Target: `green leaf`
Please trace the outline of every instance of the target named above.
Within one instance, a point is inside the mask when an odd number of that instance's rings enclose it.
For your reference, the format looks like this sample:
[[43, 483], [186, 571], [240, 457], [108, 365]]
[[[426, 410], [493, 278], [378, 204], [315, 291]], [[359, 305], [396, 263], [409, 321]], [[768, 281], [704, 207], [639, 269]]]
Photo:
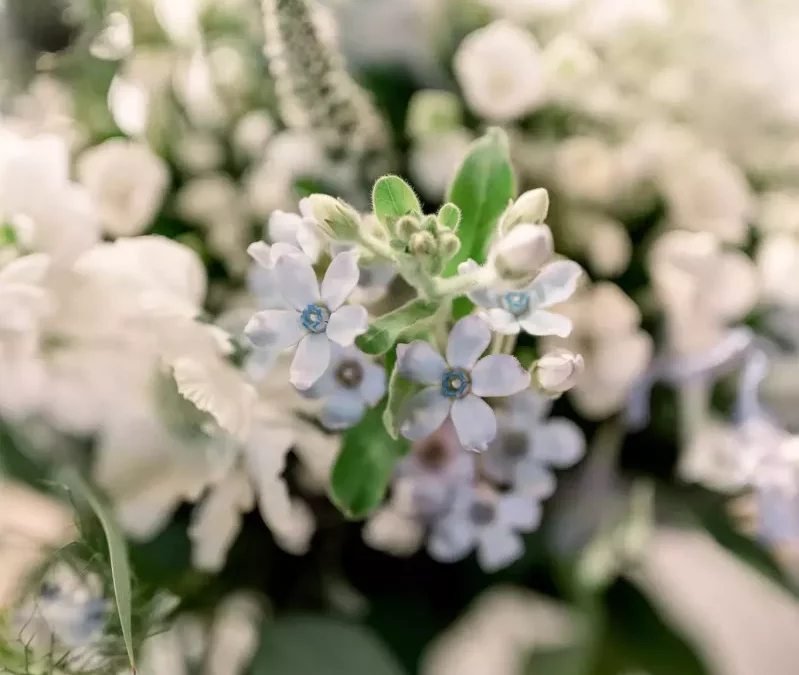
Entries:
[[259, 648], [253, 660], [251, 675], [405, 675], [395, 658], [374, 634], [365, 628], [328, 617], [306, 616], [296, 616], [265, 623]]
[[394, 367], [389, 380], [387, 402], [383, 416], [383, 422], [387, 432], [395, 440], [399, 438], [398, 414], [402, 406], [407, 399], [419, 390], [418, 386], [402, 377], [399, 373], [399, 369]]
[[374, 214], [382, 224], [388, 226], [399, 217], [412, 213], [421, 215], [422, 209], [419, 201], [412, 189], [404, 180], [394, 175], [387, 175], [378, 179], [374, 186], [372, 196]]
[[378, 318], [370, 325], [368, 331], [357, 338], [356, 343], [360, 350], [371, 355], [378, 355], [383, 354], [390, 350], [405, 331], [417, 324], [431, 318], [439, 307], [440, 303], [417, 298], [397, 309]]
[[461, 211], [455, 204], [449, 203], [445, 203], [438, 212], [438, 223], [443, 226], [455, 231], [457, 229], [461, 219]]
[[75, 469], [67, 468], [59, 476], [59, 480], [75, 493], [85, 499], [99, 520], [104, 532], [109, 552], [110, 565], [113, 581], [115, 600], [121, 628], [131, 667], [135, 672], [132, 627], [132, 606], [131, 573], [126, 542], [109, 508]]
[[455, 274], [460, 263], [470, 258], [480, 262], [484, 261], [487, 246], [495, 227], [496, 221], [514, 197], [516, 190], [515, 180], [510, 160], [508, 138], [501, 129], [491, 129], [487, 134], [474, 142], [469, 153], [463, 161], [449, 189], [448, 200], [458, 206], [462, 215], [458, 233], [461, 240], [461, 250], [449, 261], [444, 276], [451, 276]]
[[344, 434], [341, 451], [332, 470], [331, 479], [331, 499], [349, 519], [363, 519], [383, 501], [395, 466], [400, 459], [408, 452], [409, 442], [405, 439], [394, 439], [388, 433], [383, 423], [385, 403], [376, 408], [370, 409], [360, 423]]

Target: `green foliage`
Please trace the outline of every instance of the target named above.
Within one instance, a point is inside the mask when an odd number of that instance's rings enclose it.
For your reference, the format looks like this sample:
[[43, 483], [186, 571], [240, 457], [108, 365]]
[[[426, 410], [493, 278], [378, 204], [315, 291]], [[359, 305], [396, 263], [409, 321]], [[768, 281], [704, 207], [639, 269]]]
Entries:
[[99, 520], [104, 532], [108, 548], [116, 605], [121, 628], [131, 667], [135, 670], [132, 622], [132, 602], [131, 573], [126, 542], [110, 510], [82, 477], [77, 470], [66, 467], [58, 478], [71, 490], [86, 501]]
[[357, 347], [362, 351], [371, 355], [378, 355], [386, 353], [393, 347], [406, 331], [413, 328], [418, 328], [418, 324], [431, 318], [437, 311], [440, 303], [421, 299], [416, 299], [391, 312], [380, 317], [370, 324], [368, 331], [356, 340]]
[[263, 631], [260, 646], [252, 664], [251, 675], [403, 675], [403, 670], [393, 656], [375, 636], [365, 628], [326, 617], [296, 616], [265, 624]]
[[382, 404], [376, 408], [369, 410], [360, 423], [344, 434], [341, 451], [332, 470], [331, 481], [331, 499], [349, 519], [361, 519], [365, 517], [383, 501], [394, 469], [398, 461], [408, 452], [409, 444], [408, 440], [391, 438], [382, 422], [386, 404]]
[[394, 439], [399, 439], [399, 425], [398, 414], [404, 402], [420, 388], [400, 376], [398, 368], [394, 367], [389, 380], [388, 387], [387, 403], [383, 415], [383, 423], [389, 435]]
[[445, 270], [445, 276], [451, 276], [455, 274], [460, 263], [470, 258], [483, 263], [487, 247], [499, 217], [516, 194], [516, 183], [510, 160], [507, 135], [499, 129], [491, 129], [487, 134], [473, 143], [470, 151], [460, 166], [450, 187], [447, 199], [460, 209], [462, 216], [458, 232], [461, 242], [460, 250], [450, 261]]
[[449, 203], [445, 203], [438, 212], [438, 222], [441, 226], [446, 227], [454, 231], [458, 228], [461, 218], [461, 211], [455, 204]]
[[422, 207], [412, 188], [402, 179], [393, 175], [386, 175], [377, 180], [373, 188], [372, 199], [374, 213], [378, 220], [387, 228], [391, 228], [394, 222], [402, 216], [410, 214], [422, 215]]

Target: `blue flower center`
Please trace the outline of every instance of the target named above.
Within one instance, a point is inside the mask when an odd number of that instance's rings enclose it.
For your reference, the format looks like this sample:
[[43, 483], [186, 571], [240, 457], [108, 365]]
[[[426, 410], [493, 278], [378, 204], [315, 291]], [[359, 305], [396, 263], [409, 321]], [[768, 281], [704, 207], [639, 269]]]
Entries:
[[442, 376], [441, 385], [442, 394], [446, 397], [451, 398], [464, 398], [471, 390], [471, 379], [468, 373], [461, 369], [456, 368], [448, 371]]
[[310, 304], [301, 312], [301, 322], [304, 328], [313, 333], [321, 333], [325, 331], [330, 317], [330, 313], [328, 309], [322, 305], [318, 304]]
[[524, 292], [516, 291], [508, 292], [502, 297], [502, 303], [503, 307], [516, 316], [523, 314], [528, 309], [530, 302], [529, 294]]

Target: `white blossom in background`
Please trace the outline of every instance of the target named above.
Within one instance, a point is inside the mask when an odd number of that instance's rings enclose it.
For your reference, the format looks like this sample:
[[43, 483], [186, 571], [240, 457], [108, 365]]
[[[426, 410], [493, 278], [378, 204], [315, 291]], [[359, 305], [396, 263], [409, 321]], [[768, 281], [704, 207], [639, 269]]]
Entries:
[[511, 492], [501, 494], [486, 486], [462, 486], [456, 493], [451, 507], [447, 514], [433, 523], [427, 545], [430, 556], [441, 562], [454, 562], [464, 558], [476, 549], [478, 563], [487, 572], [492, 572], [511, 564], [524, 553], [524, 544], [520, 533], [532, 532], [538, 527], [541, 516], [540, 504], [536, 498], [523, 493]]
[[558, 185], [567, 196], [576, 200], [600, 204], [610, 203], [620, 192], [623, 186], [619, 152], [603, 139], [590, 136], [573, 136], [558, 144], [554, 156], [554, 171]]
[[87, 189], [97, 209], [104, 231], [112, 237], [140, 235], [151, 226], [164, 198], [169, 182], [169, 173], [165, 162], [145, 144], [114, 138], [92, 148], [82, 154], [78, 162], [77, 170], [80, 181]]
[[443, 198], [451, 180], [474, 139], [472, 134], [464, 129], [455, 129], [450, 131], [425, 135], [414, 143], [410, 151], [408, 170], [424, 196], [432, 200], [439, 200]]
[[[548, 263], [526, 288], [502, 292], [487, 290], [474, 291], [468, 297], [481, 308], [480, 315], [494, 331], [508, 335], [515, 335], [522, 331], [535, 336], [558, 335], [565, 338], [571, 331], [571, 320], [549, 309], [569, 299], [576, 290], [578, 282], [583, 273], [579, 265], [571, 261], [561, 260]], [[478, 268], [474, 261], [468, 261], [459, 265], [459, 273], [463, 274]]]
[[467, 103], [478, 115], [492, 122], [507, 122], [520, 118], [536, 109], [544, 101], [545, 94], [540, 49], [534, 36], [523, 28], [506, 21], [497, 21], [473, 32], [462, 41], [454, 58], [453, 67]]
[[330, 364], [320, 379], [308, 390], [304, 392], [308, 397], [324, 399], [319, 421], [325, 428], [335, 431], [352, 427], [360, 421], [368, 407], [375, 407], [386, 393], [386, 375], [384, 367], [371, 362], [364, 354], [354, 347], [344, 348], [334, 344], [331, 348]]
[[483, 320], [475, 315], [459, 320], [451, 331], [446, 351], [446, 360], [427, 343], [419, 340], [397, 347], [397, 367], [404, 378], [416, 383], [425, 385], [425, 389], [409, 399], [400, 412], [400, 433], [410, 440], [419, 440], [430, 435], [451, 417], [460, 441], [466, 449], [484, 450], [496, 435], [497, 425], [495, 414], [482, 397], [505, 397], [526, 389], [530, 383], [530, 375], [522, 369], [515, 357], [504, 355], [479, 356], [488, 348], [491, 338], [491, 331]]
[[545, 352], [552, 348], [564, 348], [581, 356], [584, 363], [584, 371], [568, 394], [581, 414], [592, 419], [601, 419], [622, 408], [632, 387], [649, 366], [653, 348], [652, 338], [640, 328], [640, 312], [635, 303], [614, 284], [607, 282], [600, 282], [557, 308], [572, 319], [574, 329], [567, 339], [547, 338], [544, 342]]
[[556, 418], [546, 419], [551, 405], [548, 400], [531, 391], [525, 391], [508, 398], [498, 412], [499, 428], [498, 435], [481, 458], [481, 469], [491, 479], [501, 485], [510, 485], [520, 493], [543, 499], [549, 497], [555, 490], [555, 477], [551, 469], [563, 469], [571, 467], [581, 459], [585, 451], [585, 438], [577, 425], [567, 418]]
[[367, 331], [367, 312], [362, 306], [343, 304], [358, 284], [357, 249], [337, 255], [330, 264], [320, 287], [310, 261], [304, 256], [283, 256], [275, 263], [275, 275], [279, 290], [291, 309], [268, 309], [256, 314], [245, 329], [245, 334], [256, 347], [279, 351], [297, 345], [297, 350], [292, 361], [291, 382], [299, 389], [308, 389], [320, 378], [330, 363], [331, 341], [345, 348], [352, 345], [356, 337]]
[[799, 264], [799, 235], [792, 233], [786, 233], [775, 232], [766, 235], [760, 243], [758, 247], [755, 260], [760, 280], [762, 299], [786, 307], [794, 308], [799, 307], [799, 286], [795, 282], [795, 274]]

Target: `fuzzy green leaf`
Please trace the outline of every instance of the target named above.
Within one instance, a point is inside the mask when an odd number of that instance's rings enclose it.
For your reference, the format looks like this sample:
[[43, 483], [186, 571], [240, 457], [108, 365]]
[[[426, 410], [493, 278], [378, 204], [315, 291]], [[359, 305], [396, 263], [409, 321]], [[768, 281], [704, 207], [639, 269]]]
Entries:
[[433, 316], [439, 307], [439, 303], [421, 299], [417, 299], [406, 304], [399, 308], [376, 319], [369, 327], [368, 331], [357, 338], [356, 344], [361, 351], [371, 355], [378, 355], [383, 354], [390, 350], [402, 335], [406, 331], [415, 325], [428, 319]]
[[445, 203], [438, 212], [438, 223], [443, 226], [455, 231], [458, 227], [461, 219], [461, 211], [455, 204], [449, 203]]
[[375, 215], [383, 225], [388, 226], [399, 217], [412, 213], [421, 215], [422, 209], [419, 201], [412, 189], [406, 182], [397, 176], [388, 175], [382, 177], [375, 183], [372, 194], [373, 208]]
[[473, 143], [470, 151], [459, 168], [449, 189], [448, 200], [458, 206], [462, 214], [458, 234], [461, 240], [461, 248], [448, 264], [444, 274], [449, 277], [455, 274], [460, 263], [470, 258], [480, 262], [484, 261], [487, 247], [498, 219], [516, 193], [515, 179], [510, 160], [508, 138], [502, 130], [494, 128]]
[[331, 479], [331, 499], [349, 519], [362, 519], [369, 515], [384, 499], [394, 469], [397, 463], [408, 451], [410, 443], [405, 439], [394, 439], [387, 432], [382, 421], [386, 405], [382, 404], [376, 408], [370, 409], [359, 424], [344, 434], [341, 451], [332, 470]]
[[123, 637], [131, 666], [135, 673], [132, 626], [132, 604], [131, 573], [126, 542], [110, 509], [83, 478], [78, 471], [67, 467], [59, 477], [67, 487], [86, 501], [99, 520], [106, 538], [114, 589], [115, 601]]

